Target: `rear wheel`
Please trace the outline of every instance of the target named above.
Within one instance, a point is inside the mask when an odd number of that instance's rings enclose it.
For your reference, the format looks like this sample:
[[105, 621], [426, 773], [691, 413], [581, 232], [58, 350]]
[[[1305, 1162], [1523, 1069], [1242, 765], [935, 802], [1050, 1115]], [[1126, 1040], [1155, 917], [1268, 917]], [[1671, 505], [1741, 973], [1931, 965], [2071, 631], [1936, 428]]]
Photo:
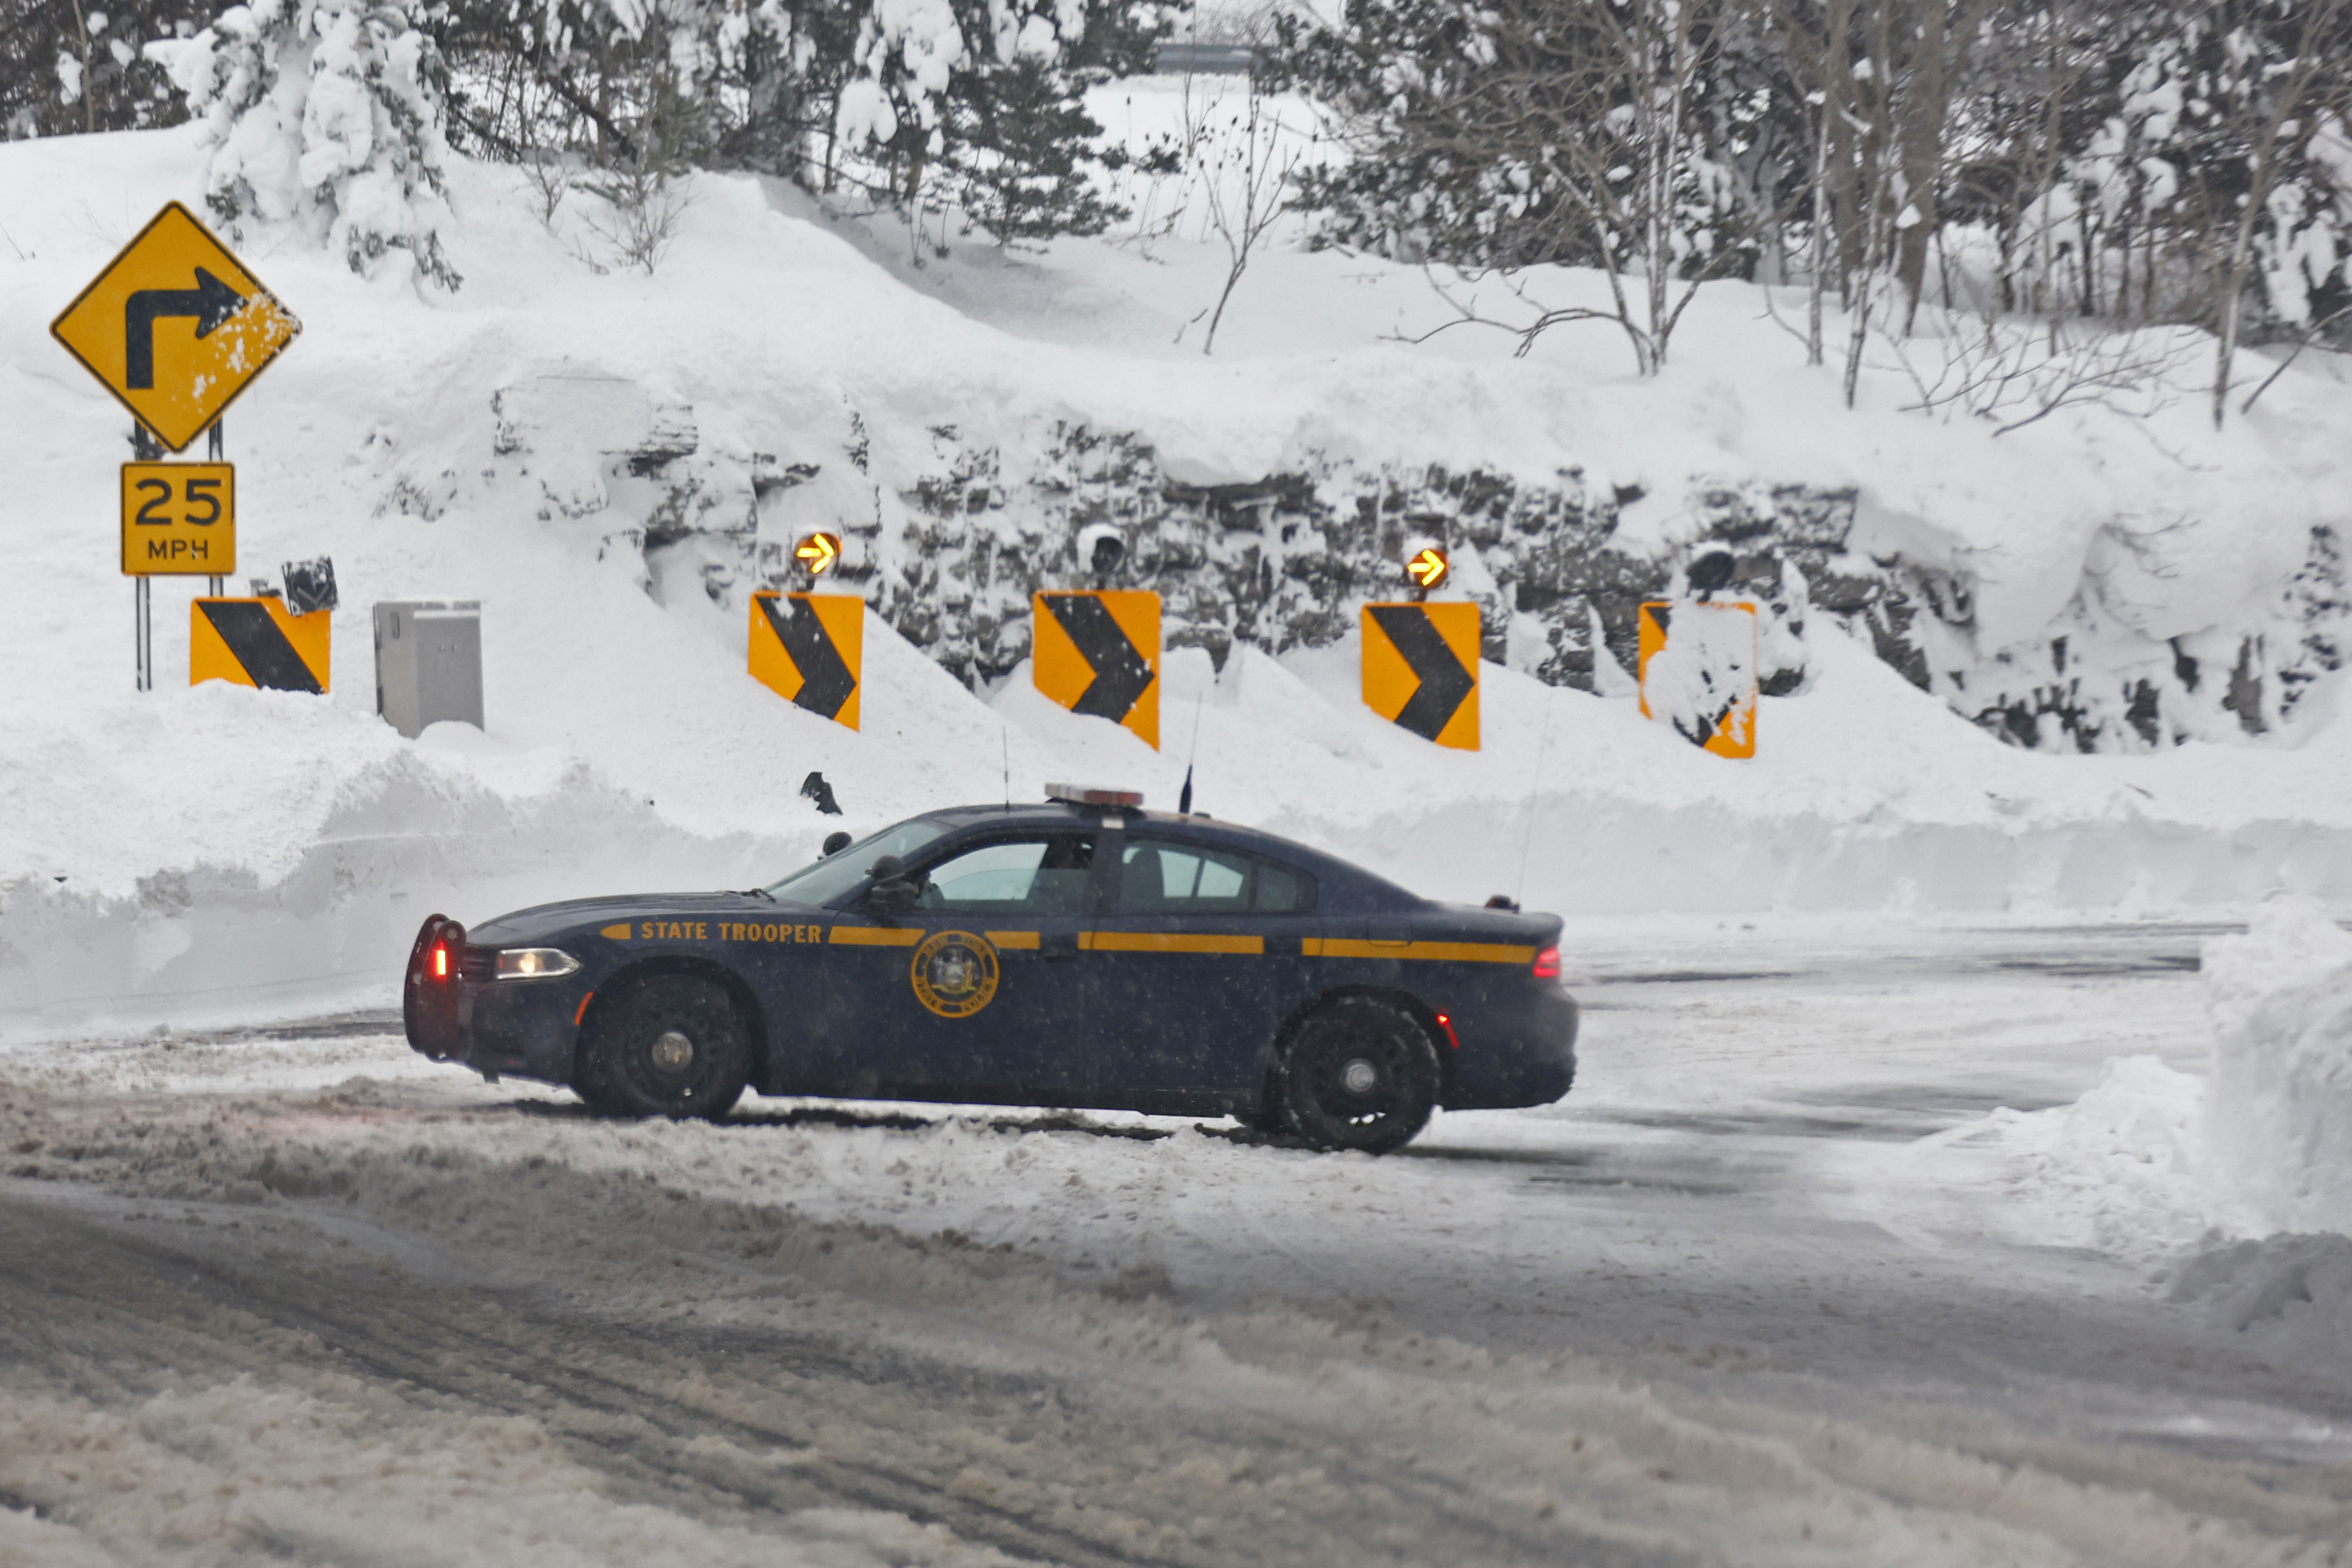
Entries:
[[720, 984], [700, 976], [670, 974], [646, 977], [596, 1007], [583, 1035], [574, 1088], [594, 1110], [610, 1116], [718, 1117], [731, 1108], [747, 1085], [751, 1059], [747, 1029], [731, 996]]
[[1425, 1030], [1399, 1008], [1371, 997], [1351, 996], [1328, 1003], [1303, 1023], [1285, 1057], [1278, 1079], [1276, 1102], [1289, 1129], [1316, 1148], [1382, 1153], [1402, 1147], [1424, 1127], [1435, 1106], [1439, 1066]]

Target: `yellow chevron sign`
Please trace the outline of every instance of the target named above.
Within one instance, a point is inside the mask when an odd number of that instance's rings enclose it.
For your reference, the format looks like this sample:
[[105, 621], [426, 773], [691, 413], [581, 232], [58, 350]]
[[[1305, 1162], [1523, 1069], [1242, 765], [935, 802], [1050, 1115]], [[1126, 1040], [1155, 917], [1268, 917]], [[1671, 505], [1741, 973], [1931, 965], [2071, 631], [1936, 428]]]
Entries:
[[1364, 702], [1383, 718], [1441, 746], [1479, 750], [1479, 678], [1482, 626], [1479, 605], [1465, 602], [1368, 605], [1362, 611], [1361, 680]]
[[1160, 719], [1160, 600], [1157, 593], [1131, 589], [1036, 594], [1033, 605], [1033, 681], [1042, 695], [1074, 712], [1110, 719], [1158, 749]]
[[798, 706], [855, 730], [860, 728], [864, 601], [851, 595], [781, 594], [765, 589], [752, 595], [749, 639], [749, 672], [764, 685]]
[[1708, 752], [1728, 758], [1752, 758], [1756, 749], [1758, 634], [1755, 605], [1744, 603], [1649, 602], [1640, 607], [1638, 664], [1641, 710], [1645, 718], [1661, 721]]

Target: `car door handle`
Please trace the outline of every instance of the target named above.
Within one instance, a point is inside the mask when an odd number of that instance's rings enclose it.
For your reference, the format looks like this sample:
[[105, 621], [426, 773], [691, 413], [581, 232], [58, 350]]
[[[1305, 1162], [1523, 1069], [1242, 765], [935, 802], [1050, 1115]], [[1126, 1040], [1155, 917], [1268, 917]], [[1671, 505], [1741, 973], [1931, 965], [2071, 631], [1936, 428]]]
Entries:
[[1076, 934], [1073, 932], [1047, 932], [1041, 935], [1040, 947], [1041, 958], [1050, 962], [1065, 962], [1076, 959], [1078, 950]]

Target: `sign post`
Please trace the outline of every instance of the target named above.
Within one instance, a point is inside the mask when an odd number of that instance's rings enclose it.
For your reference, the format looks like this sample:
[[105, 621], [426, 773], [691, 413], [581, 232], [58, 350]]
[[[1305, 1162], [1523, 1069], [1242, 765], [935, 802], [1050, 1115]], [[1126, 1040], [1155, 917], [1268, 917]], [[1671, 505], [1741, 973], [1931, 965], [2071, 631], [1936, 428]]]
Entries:
[[149, 578], [142, 574], [134, 577], [134, 606], [135, 617], [134, 638], [136, 667], [136, 689], [143, 693], [152, 689], [152, 627]]
[[[215, 597], [235, 566], [234, 472], [223, 459], [222, 412], [299, 332], [300, 323], [186, 207], [169, 202], [52, 323], [51, 333], [134, 416], [134, 459], [123, 471], [122, 570], [134, 577], [138, 689], [152, 689], [151, 575], [207, 575]], [[172, 464], [160, 461], [208, 431], [208, 463]]]
[[[216, 416], [207, 432], [207, 459], [226, 468], [224, 427], [226, 416]], [[216, 573], [210, 574], [209, 590], [211, 596], [217, 597], [224, 595], [226, 576], [235, 571], [232, 532], [232, 546], [227, 563]]]

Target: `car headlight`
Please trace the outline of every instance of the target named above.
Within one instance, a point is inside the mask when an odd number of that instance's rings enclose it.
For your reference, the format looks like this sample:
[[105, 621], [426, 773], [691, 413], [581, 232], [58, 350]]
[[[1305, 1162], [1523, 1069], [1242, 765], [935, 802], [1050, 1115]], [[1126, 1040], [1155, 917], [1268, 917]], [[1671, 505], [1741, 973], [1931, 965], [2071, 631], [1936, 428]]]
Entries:
[[550, 977], [572, 973], [582, 966], [577, 959], [559, 949], [541, 947], [499, 950], [496, 955], [494, 977], [500, 980]]

